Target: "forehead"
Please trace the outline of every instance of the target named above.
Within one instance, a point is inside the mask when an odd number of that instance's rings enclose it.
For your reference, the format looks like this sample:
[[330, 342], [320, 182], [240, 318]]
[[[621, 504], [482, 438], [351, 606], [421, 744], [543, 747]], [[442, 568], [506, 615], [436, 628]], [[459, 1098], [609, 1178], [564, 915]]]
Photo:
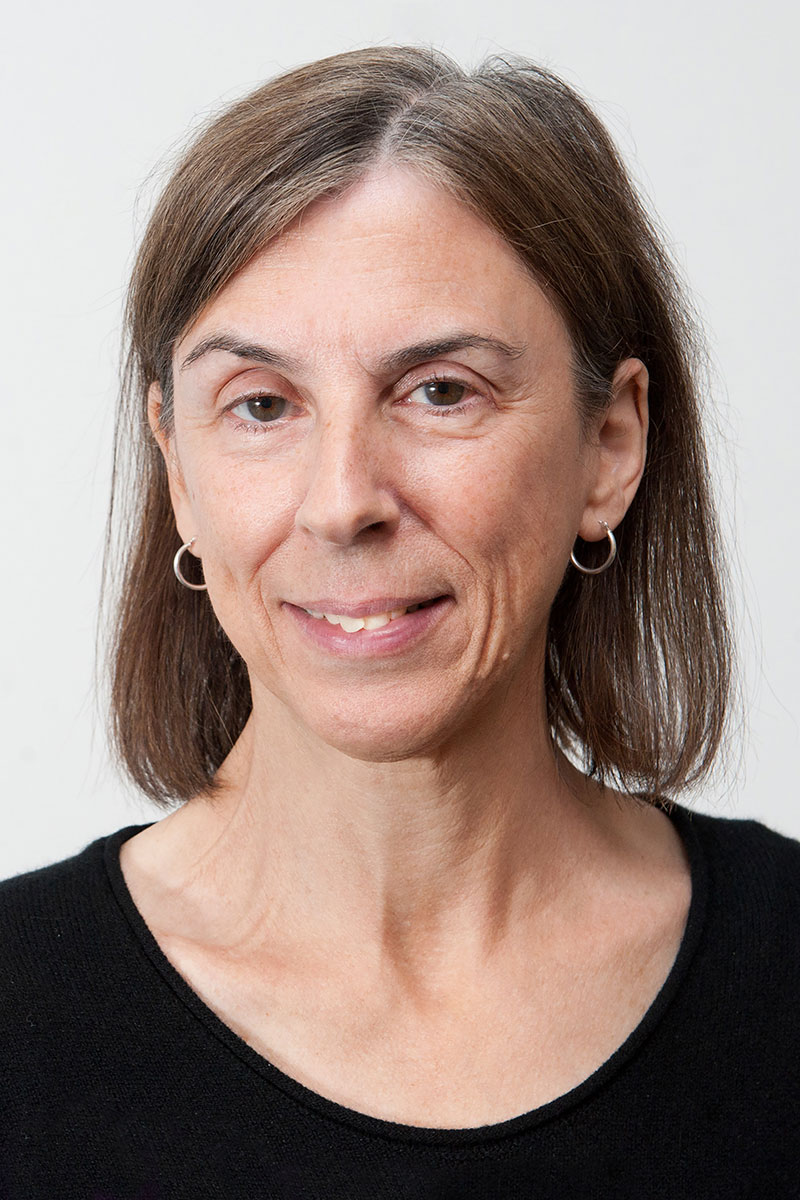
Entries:
[[452, 194], [405, 168], [389, 167], [371, 173], [342, 194], [314, 202], [293, 225], [251, 260], [201, 313], [177, 349], [187, 346], [213, 328], [233, 326], [244, 335], [279, 337], [289, 354], [305, 357], [310, 347], [343, 348], [345, 343], [355, 350], [417, 338], [445, 327], [477, 328], [519, 344], [543, 337], [569, 343], [563, 322], [519, 257], [496, 231]]

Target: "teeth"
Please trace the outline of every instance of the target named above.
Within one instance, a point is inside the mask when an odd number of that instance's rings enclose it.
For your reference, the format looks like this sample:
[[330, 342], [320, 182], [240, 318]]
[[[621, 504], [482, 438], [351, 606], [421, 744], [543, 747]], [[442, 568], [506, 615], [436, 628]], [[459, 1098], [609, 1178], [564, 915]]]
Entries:
[[[363, 618], [363, 627], [366, 629], [375, 629], [380, 628], [388, 624], [392, 618], [390, 613], [385, 613], [381, 614], [377, 614]], [[401, 610], [400, 615], [403, 615]]]
[[360, 618], [349, 617], [344, 615], [323, 613], [311, 610], [303, 610], [316, 619], [326, 619], [330, 624], [339, 625], [345, 632], [352, 633], [365, 629], [377, 629], [406, 614], [414, 611], [433, 602], [432, 600], [383, 613]]

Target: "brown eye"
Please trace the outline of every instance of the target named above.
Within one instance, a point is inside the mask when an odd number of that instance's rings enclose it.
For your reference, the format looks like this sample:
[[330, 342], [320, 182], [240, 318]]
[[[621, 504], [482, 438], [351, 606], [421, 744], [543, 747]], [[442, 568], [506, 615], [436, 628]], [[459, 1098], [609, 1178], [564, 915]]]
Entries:
[[422, 390], [429, 401], [436, 406], [445, 406], [458, 404], [467, 392], [466, 386], [449, 380], [432, 380], [422, 385]]
[[230, 411], [244, 419], [248, 419], [265, 424], [284, 416], [287, 402], [283, 397], [266, 395], [250, 398], [242, 401]]

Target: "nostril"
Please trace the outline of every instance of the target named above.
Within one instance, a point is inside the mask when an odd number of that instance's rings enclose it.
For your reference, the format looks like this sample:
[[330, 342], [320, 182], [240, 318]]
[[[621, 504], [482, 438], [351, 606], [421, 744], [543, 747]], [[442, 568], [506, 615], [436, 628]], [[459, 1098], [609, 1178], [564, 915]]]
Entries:
[[333, 486], [324, 486], [326, 481], [316, 477], [296, 511], [295, 523], [322, 540], [343, 545], [359, 539], [385, 536], [398, 520], [400, 509], [399, 503], [387, 489], [369, 486], [361, 487], [357, 479], [333, 481]]

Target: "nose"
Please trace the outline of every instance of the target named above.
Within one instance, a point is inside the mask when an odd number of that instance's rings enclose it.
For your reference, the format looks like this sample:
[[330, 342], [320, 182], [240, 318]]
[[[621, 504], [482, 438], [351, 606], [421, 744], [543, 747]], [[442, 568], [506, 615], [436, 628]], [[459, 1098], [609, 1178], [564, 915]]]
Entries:
[[387, 456], [381, 433], [367, 421], [332, 417], [315, 435], [303, 498], [296, 512], [296, 526], [327, 542], [343, 546], [352, 543], [367, 528], [395, 528], [399, 516], [400, 506], [390, 487], [387, 477]]

